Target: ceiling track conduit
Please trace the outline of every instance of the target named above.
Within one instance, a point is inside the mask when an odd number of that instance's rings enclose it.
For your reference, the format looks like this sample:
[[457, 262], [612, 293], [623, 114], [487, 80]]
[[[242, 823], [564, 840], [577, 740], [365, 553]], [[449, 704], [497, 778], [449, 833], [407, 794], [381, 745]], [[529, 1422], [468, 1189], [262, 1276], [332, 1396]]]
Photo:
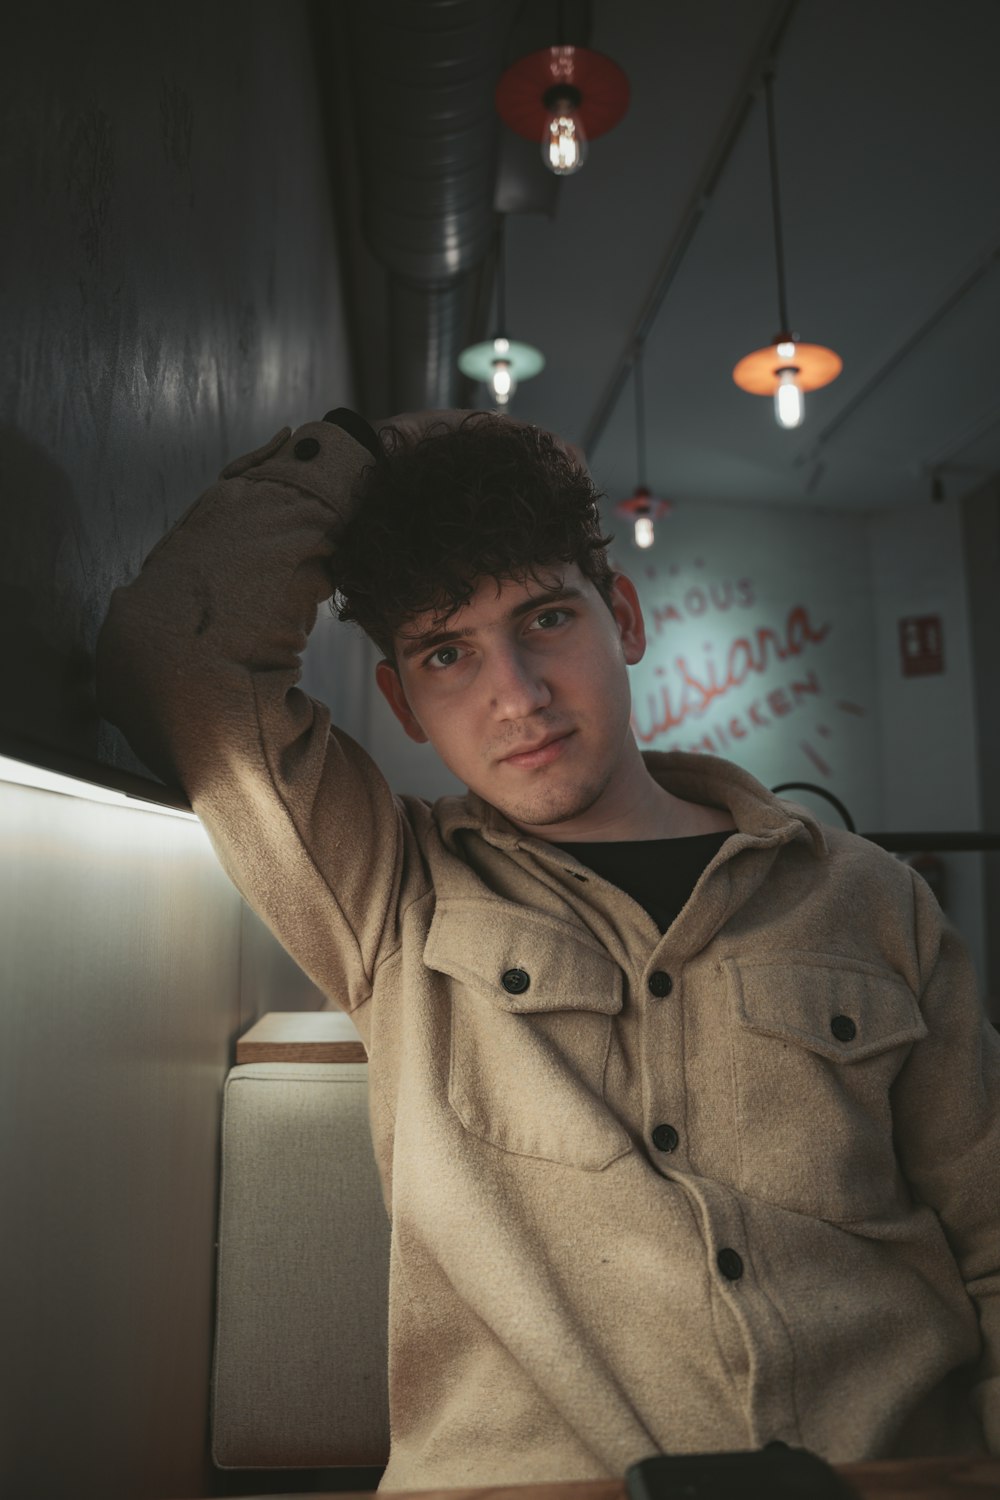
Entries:
[[637, 318], [625, 342], [614, 372], [582, 436], [581, 445], [589, 458], [593, 453], [622, 393], [638, 349], [645, 343], [668, 292], [679, 271], [729, 160], [739, 140], [762, 88], [763, 75], [774, 68], [786, 32], [799, 0], [777, 0], [735, 97], [734, 103], [712, 148]]
[[[818, 435], [810, 451], [795, 461], [799, 464], [816, 462], [821, 448], [836, 434], [871, 396], [925, 340], [978, 284], [989, 273], [1000, 267], [1000, 243], [990, 248], [978, 261], [963, 279], [928, 316], [923, 322], [881, 365]], [[953, 446], [948, 452], [953, 456], [962, 449]], [[968, 441], [973, 441], [979, 434], [977, 430]]]
[[991, 466], [975, 466], [956, 464], [955, 460], [968, 449], [973, 446], [1000, 424], [1000, 406], [993, 404], [946, 446], [923, 459], [920, 472], [929, 477], [940, 476], [949, 471], [972, 474], [984, 478], [990, 477], [994, 472]]
[[494, 87], [505, 63], [504, 49], [513, 14], [512, 0], [369, 0], [353, 9], [351, 24], [363, 229], [369, 248], [388, 273], [390, 397], [396, 411], [457, 406], [464, 383], [456, 367], [459, 351], [474, 340], [480, 273], [488, 260], [495, 232], [494, 199], [500, 124], [493, 102]]

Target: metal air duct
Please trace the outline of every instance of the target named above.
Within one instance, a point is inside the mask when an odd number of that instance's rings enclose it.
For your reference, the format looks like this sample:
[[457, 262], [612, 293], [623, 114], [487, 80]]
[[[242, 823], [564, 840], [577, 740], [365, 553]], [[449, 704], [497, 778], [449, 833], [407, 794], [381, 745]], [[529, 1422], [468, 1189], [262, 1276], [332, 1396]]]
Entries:
[[388, 334], [391, 403], [394, 410], [452, 406], [467, 401], [467, 385], [456, 366], [458, 352], [480, 334], [475, 326], [482, 269], [488, 260], [495, 228], [494, 197], [501, 126], [493, 105], [494, 88], [505, 62], [505, 46], [516, 6], [512, 0], [368, 0], [351, 15], [351, 46], [363, 229], [368, 248], [389, 273]]

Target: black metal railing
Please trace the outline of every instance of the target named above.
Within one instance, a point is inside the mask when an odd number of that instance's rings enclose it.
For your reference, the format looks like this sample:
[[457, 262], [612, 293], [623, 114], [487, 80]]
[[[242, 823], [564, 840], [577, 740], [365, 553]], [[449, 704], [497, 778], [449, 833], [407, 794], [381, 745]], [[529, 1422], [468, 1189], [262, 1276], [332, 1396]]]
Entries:
[[[979, 852], [1000, 851], [1000, 832], [970, 832], [928, 831], [924, 832], [865, 832], [860, 835], [890, 852]], [[776, 794], [790, 790], [802, 790], [818, 795], [833, 805], [843, 820], [848, 831], [857, 832], [853, 818], [844, 803], [827, 789], [812, 783], [800, 782], [785, 782], [771, 789]]]

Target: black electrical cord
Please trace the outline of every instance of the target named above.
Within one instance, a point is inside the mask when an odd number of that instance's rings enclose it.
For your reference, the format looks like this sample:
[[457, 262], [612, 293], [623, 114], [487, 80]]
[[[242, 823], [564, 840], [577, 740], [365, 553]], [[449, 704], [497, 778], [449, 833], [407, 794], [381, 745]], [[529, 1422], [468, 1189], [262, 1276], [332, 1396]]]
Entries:
[[774, 71], [770, 69], [763, 74], [766, 104], [771, 186], [772, 207], [777, 275], [780, 328], [778, 332], [791, 335], [791, 326], [787, 311], [784, 254], [781, 215], [779, 178], [773, 93]]
[[506, 326], [505, 262], [505, 232], [506, 218], [502, 215], [497, 231], [496, 266], [496, 336], [507, 337]]
[[636, 346], [633, 369], [636, 409], [636, 438], [638, 469], [638, 485], [641, 489], [646, 486], [646, 451], [645, 406], [643, 374], [643, 344], [639, 342]]

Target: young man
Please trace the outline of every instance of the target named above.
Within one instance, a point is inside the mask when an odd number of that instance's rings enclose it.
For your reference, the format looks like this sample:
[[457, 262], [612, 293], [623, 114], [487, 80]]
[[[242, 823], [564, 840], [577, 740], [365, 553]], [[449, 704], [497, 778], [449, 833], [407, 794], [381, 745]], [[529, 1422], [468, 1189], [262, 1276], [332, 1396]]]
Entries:
[[[632, 584], [608, 568], [590, 479], [548, 435], [485, 415], [382, 448], [363, 421], [339, 411], [232, 464], [113, 600], [98, 652], [104, 708], [152, 768], [185, 787], [231, 877], [333, 1004], [350, 1010], [368, 1048], [373, 1138], [393, 1227], [389, 1317], [392, 1444], [385, 1489], [614, 1476], [649, 1453], [744, 1449], [780, 1439], [835, 1460], [1000, 1449], [1000, 1049], [982, 1013], [966, 956], [920, 878], [864, 840], [824, 828], [729, 764], [706, 756], [639, 754], [630, 730], [627, 666], [643, 655], [642, 617]], [[337, 587], [341, 616], [359, 621], [383, 651], [377, 681], [408, 735], [431, 742], [470, 792], [435, 803], [393, 795], [369, 757], [296, 687], [300, 655], [319, 605]]]

